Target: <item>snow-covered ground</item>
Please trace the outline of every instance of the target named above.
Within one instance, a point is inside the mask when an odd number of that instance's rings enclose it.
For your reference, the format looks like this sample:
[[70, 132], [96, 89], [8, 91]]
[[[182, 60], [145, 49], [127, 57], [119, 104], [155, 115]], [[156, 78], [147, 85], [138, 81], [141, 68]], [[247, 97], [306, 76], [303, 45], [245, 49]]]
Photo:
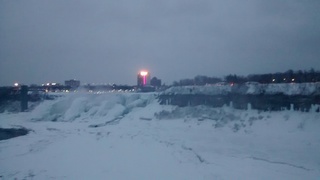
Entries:
[[115, 94], [111, 93], [102, 95], [86, 94], [70, 94], [52, 101], [45, 101], [30, 112], [19, 113], [15, 114], [9, 113], [0, 114], [0, 128], [25, 127], [32, 131], [27, 135], [0, 141], [0, 179], [119, 179], [246, 179], [320, 179], [320, 113], [307, 113], [287, 111], [277, 112], [267, 112], [236, 110], [228, 107], [218, 108], [211, 108], [203, 106], [191, 107], [160, 106], [154, 94]]

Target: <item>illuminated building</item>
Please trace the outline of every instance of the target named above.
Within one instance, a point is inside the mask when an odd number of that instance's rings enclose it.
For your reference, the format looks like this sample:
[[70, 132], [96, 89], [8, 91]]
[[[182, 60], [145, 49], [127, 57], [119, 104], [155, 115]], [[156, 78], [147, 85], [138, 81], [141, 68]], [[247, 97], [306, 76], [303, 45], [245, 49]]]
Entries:
[[80, 85], [80, 81], [78, 80], [71, 79], [73, 80], [66, 80], [65, 82], [65, 86], [68, 86], [72, 88], [78, 88]]
[[157, 88], [161, 86], [161, 80], [155, 77], [153, 77], [150, 81], [151, 86], [157, 87]]
[[137, 85], [140, 87], [145, 86], [150, 84], [150, 73], [147, 71], [140, 71], [137, 77]]

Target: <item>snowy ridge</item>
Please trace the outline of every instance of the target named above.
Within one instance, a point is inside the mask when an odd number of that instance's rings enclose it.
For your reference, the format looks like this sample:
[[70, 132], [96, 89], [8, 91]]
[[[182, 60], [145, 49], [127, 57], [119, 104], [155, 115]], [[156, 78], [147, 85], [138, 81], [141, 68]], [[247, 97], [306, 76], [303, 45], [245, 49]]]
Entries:
[[0, 141], [0, 179], [128, 179], [253, 179], [316, 179], [320, 177], [320, 158], [319, 154], [320, 144], [320, 114], [288, 111], [274, 112], [263, 112], [252, 110], [237, 110], [229, 107], [215, 108], [205, 106], [181, 107], [159, 104], [155, 94], [117, 94], [111, 93], [98, 95], [90, 94], [70, 94], [52, 101], [46, 101], [36, 107], [33, 111], [15, 114], [6, 113], [0, 114], [0, 127], [7, 128], [18, 126], [33, 130], [27, 135]]
[[195, 94], [218, 95], [222, 95], [230, 93], [243, 94], [251, 94], [255, 95], [260, 94], [266, 94], [271, 95], [275, 94], [294, 95], [320, 95], [320, 82], [312, 83], [286, 83], [270, 84], [266, 84], [252, 83], [248, 82], [248, 83], [241, 85], [220, 85], [198, 86], [175, 86], [168, 89], [163, 94]]

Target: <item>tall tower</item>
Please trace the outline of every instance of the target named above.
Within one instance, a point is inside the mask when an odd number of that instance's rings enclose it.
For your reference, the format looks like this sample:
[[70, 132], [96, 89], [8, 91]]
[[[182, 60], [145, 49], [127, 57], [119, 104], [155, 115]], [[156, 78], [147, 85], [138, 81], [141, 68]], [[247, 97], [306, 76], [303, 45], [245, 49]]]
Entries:
[[137, 80], [137, 85], [138, 87], [142, 87], [150, 84], [150, 73], [147, 71], [141, 71], [138, 73]]

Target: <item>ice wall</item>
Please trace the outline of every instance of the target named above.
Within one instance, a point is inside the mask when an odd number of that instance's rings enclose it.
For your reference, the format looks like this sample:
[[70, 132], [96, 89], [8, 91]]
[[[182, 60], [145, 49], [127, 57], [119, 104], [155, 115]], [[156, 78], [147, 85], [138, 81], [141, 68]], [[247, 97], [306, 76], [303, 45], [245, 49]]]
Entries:
[[32, 111], [32, 120], [39, 121], [76, 121], [74, 120], [89, 121], [95, 119], [96, 122], [100, 120], [103, 121], [121, 116], [123, 116], [135, 108], [140, 107], [145, 107], [147, 104], [155, 99], [155, 94], [117, 94], [113, 93], [105, 94], [92, 94], [76, 93], [74, 94], [69, 94], [52, 101], [46, 101], [42, 103]]

